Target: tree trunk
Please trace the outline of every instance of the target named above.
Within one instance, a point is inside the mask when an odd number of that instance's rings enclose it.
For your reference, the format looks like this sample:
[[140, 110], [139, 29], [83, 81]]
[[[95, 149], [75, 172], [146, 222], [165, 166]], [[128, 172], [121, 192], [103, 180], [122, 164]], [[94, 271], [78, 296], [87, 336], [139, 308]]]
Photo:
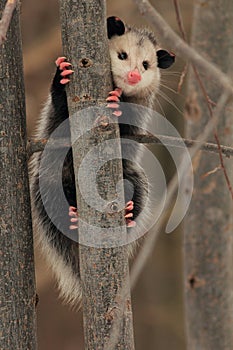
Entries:
[[[232, 199], [222, 170], [216, 170], [220, 163], [219, 156], [202, 152], [195, 157], [194, 162], [195, 185], [193, 194], [193, 198], [185, 224], [185, 283], [186, 313], [188, 344], [187, 348], [191, 350], [210, 349], [233, 349], [233, 319], [232, 268]], [[229, 75], [233, 76], [232, 58], [233, 54], [233, 38], [232, 34], [233, 12], [233, 2], [226, 0], [213, 0], [205, 3], [205, 7], [200, 1], [195, 3], [192, 45], [202, 54]], [[206, 101], [193, 72], [189, 81], [189, 93], [187, 103], [187, 137], [194, 139], [203, 129], [208, 120], [209, 113]], [[217, 131], [221, 143], [232, 144], [233, 130], [232, 107], [228, 109], [223, 114]], [[212, 77], [206, 75], [202, 72], [201, 77], [210, 98], [216, 103], [222, 92], [222, 88], [218, 86]], [[225, 164], [228, 175], [232, 181], [232, 163], [228, 160]], [[215, 169], [212, 175], [207, 173]]]
[[[13, 16], [5, 44], [0, 47], [0, 74], [1, 84], [0, 107], [0, 139], [1, 143], [0, 162], [1, 166], [0, 177], [0, 272], [1, 276], [0, 323], [0, 348], [4, 350], [15, 349], [21, 350], [30, 349], [36, 349], [35, 331], [36, 327], [35, 316], [35, 283], [33, 253], [32, 225], [31, 221], [26, 149], [26, 121], [21, 42], [19, 20], [19, 5]], [[0, 18], [6, 1], [0, 0]]]
[[[77, 113], [77, 111], [85, 110], [88, 106], [98, 106], [104, 102], [111, 87], [110, 64], [107, 39], [105, 1], [86, 0], [75, 2], [70, 0], [60, 1], [62, 24], [62, 35], [64, 52], [72, 64], [72, 68], [75, 72], [68, 90], [68, 100], [70, 119], [72, 140], [76, 140], [72, 147], [74, 160], [79, 218], [79, 241], [80, 269], [83, 291], [84, 332], [86, 349], [103, 349], [110, 336], [114, 325], [118, 326], [119, 319], [119, 333], [112, 349], [134, 349], [131, 304], [129, 286], [128, 255], [126, 246], [116, 247], [110, 247], [113, 240], [111, 226], [120, 226], [117, 234], [121, 237], [126, 238], [126, 230], [122, 225], [124, 221], [124, 209], [119, 212], [120, 205], [124, 208], [123, 188], [121, 188], [119, 197], [116, 201], [116, 186], [122, 178], [122, 167], [121, 160], [111, 161], [117, 156], [121, 157], [119, 130], [115, 118], [115, 123], [111, 124], [111, 116], [106, 116], [107, 124], [85, 133], [87, 129], [95, 126], [95, 120], [98, 115], [108, 115], [107, 111]], [[81, 181], [88, 182], [96, 164], [109, 160], [95, 175], [94, 180], [98, 189], [96, 198], [88, 205], [87, 200], [92, 197], [92, 183], [85, 188], [85, 199], [79, 187], [78, 175], [81, 162], [87, 158], [87, 153], [97, 147], [96, 154], [92, 159], [91, 166], [84, 166]], [[106, 206], [104, 210], [95, 210], [99, 203], [98, 195], [105, 200]], [[97, 239], [103, 235], [107, 245]], [[127, 286], [125, 293], [121, 294], [122, 286]], [[109, 147], [105, 142], [112, 142]], [[79, 132], [83, 137], [77, 137]], [[114, 145], [112, 139], [116, 139]]]

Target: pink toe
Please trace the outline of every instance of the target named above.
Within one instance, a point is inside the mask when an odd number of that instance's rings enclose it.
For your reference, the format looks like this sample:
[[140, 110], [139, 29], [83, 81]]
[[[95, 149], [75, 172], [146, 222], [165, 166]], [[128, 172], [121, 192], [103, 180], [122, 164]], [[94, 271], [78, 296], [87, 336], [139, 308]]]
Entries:
[[129, 220], [127, 224], [127, 227], [135, 227], [136, 226], [136, 222], [132, 220]]
[[73, 73], [75, 71], [71, 70], [67, 70], [69, 69], [62, 71], [60, 75], [64, 77]]
[[70, 206], [69, 208], [70, 212], [72, 210], [73, 211], [77, 211], [77, 208], [73, 206]]
[[125, 209], [126, 211], [127, 212], [132, 211], [134, 207], [132, 206], [134, 205], [130, 206]]
[[69, 216], [74, 217], [78, 217], [77, 213], [70, 211], [69, 214]]
[[133, 213], [127, 213], [125, 216], [126, 219], [131, 218], [133, 217]]
[[70, 82], [70, 79], [64, 78], [65, 79], [61, 79], [60, 82], [63, 86], [64, 85]]
[[112, 113], [112, 114], [116, 116], [116, 117], [120, 117], [122, 115], [122, 111], [118, 110], [117, 110]]
[[78, 218], [71, 218], [70, 220], [73, 224], [73, 222], [77, 222], [78, 220]]
[[115, 108], [113, 109], [118, 108], [119, 108], [119, 104], [115, 103], [109, 103], [108, 105], [107, 103], [107, 108]]
[[132, 210], [130, 209], [134, 207], [134, 202], [132, 201], [128, 201], [130, 202], [127, 202], [125, 209], [127, 210], [129, 210], [127, 209]]
[[120, 97], [122, 94], [122, 89], [118, 88], [116, 88], [116, 89], [110, 92], [109, 95]]
[[128, 212], [133, 210], [134, 206], [133, 202], [129, 204], [127, 204], [126, 208], [125, 206], [125, 211]]
[[67, 62], [62, 62], [59, 66], [60, 69], [63, 70], [66, 68], [71, 66], [71, 63]]
[[60, 66], [60, 64], [66, 60], [66, 57], [58, 57], [56, 61], [55, 62], [56, 66]]
[[78, 228], [79, 227], [75, 225], [71, 225], [69, 226], [70, 230], [74, 230]]
[[78, 217], [77, 208], [73, 206], [70, 206], [69, 209], [69, 216], [76, 218]]
[[109, 96], [106, 100], [107, 101], [113, 101], [118, 102], [119, 100], [118, 96], [114, 95], [113, 96]]

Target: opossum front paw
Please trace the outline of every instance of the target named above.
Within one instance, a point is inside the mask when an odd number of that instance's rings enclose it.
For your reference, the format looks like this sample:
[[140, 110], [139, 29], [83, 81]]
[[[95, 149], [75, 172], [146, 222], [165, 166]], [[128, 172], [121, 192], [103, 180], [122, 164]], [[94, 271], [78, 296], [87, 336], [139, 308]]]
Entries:
[[64, 85], [70, 82], [70, 78], [69, 77], [74, 71], [68, 68], [72, 67], [71, 66], [71, 63], [67, 62], [66, 57], [58, 57], [55, 63], [60, 72], [60, 84]]
[[120, 106], [120, 98], [122, 94], [122, 89], [118, 88], [115, 88], [113, 91], [109, 92], [109, 95], [106, 100], [107, 102], [111, 102], [107, 104], [107, 108], [115, 109], [114, 110], [112, 114], [118, 117], [122, 115], [122, 111], [119, 110]]
[[69, 216], [71, 217], [70, 219], [71, 225], [69, 226], [70, 230], [73, 230], [78, 228], [77, 224], [78, 220], [78, 215], [77, 208], [72, 206], [70, 206], [69, 209]]
[[136, 225], [136, 223], [133, 219], [132, 221], [133, 215], [132, 211], [134, 208], [134, 202], [132, 201], [128, 201], [130, 202], [127, 202], [125, 209], [125, 215], [126, 223], [127, 227], [135, 227]]

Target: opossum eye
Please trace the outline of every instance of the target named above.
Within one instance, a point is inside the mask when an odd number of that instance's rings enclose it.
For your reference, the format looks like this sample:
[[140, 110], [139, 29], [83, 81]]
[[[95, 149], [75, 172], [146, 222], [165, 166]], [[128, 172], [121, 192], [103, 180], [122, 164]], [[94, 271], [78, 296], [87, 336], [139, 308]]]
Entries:
[[128, 56], [126, 52], [122, 52], [118, 54], [118, 58], [121, 60], [125, 60], [129, 57]]
[[142, 64], [145, 70], [147, 70], [149, 67], [149, 62], [147, 61], [143, 61]]

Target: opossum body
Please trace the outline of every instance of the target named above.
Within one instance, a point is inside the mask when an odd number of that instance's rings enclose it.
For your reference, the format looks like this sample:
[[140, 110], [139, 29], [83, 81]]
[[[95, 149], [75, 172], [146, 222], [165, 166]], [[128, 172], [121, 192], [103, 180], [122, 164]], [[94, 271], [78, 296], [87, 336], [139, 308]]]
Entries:
[[[160, 76], [159, 68], [168, 68], [174, 61], [174, 55], [158, 48], [156, 40], [151, 32], [147, 30], [127, 27], [119, 18], [109, 17], [107, 23], [112, 74], [115, 90], [108, 95], [107, 102], [113, 113], [120, 121], [119, 98], [125, 102], [130, 102], [152, 108], [154, 98], [159, 88]], [[31, 188], [32, 208], [34, 227], [38, 240], [57, 279], [60, 293], [64, 300], [72, 305], [76, 305], [80, 301], [81, 293], [79, 269], [78, 244], [60, 232], [50, 219], [44, 207], [39, 186], [39, 172], [42, 153], [35, 153], [30, 163], [31, 175]], [[43, 138], [48, 138], [55, 129], [65, 120], [69, 117], [68, 113], [67, 100], [65, 89], [65, 85], [69, 82], [72, 71], [69, 63], [63, 57], [56, 60], [57, 70], [52, 83], [50, 95], [41, 115], [35, 137], [38, 139]], [[148, 186], [144, 175], [133, 162], [123, 159], [123, 177], [131, 182], [134, 188], [132, 201], [134, 205], [129, 204], [130, 198], [126, 198], [126, 221], [130, 224], [132, 212], [134, 221], [143, 208], [147, 194]], [[75, 223], [76, 194], [72, 158], [72, 150], [67, 153], [63, 168], [63, 189], [70, 207], [70, 215], [73, 216], [71, 221]], [[120, 123], [120, 134], [136, 134], [139, 130], [135, 127], [129, 127]], [[56, 184], [51, 177], [48, 184], [53, 189], [55, 210], [59, 203], [56, 197]], [[63, 213], [67, 221], [67, 231], [70, 230], [70, 220], [67, 213]], [[146, 117], [142, 124], [146, 126], [147, 122]], [[71, 224], [71, 228], [76, 226]]]

